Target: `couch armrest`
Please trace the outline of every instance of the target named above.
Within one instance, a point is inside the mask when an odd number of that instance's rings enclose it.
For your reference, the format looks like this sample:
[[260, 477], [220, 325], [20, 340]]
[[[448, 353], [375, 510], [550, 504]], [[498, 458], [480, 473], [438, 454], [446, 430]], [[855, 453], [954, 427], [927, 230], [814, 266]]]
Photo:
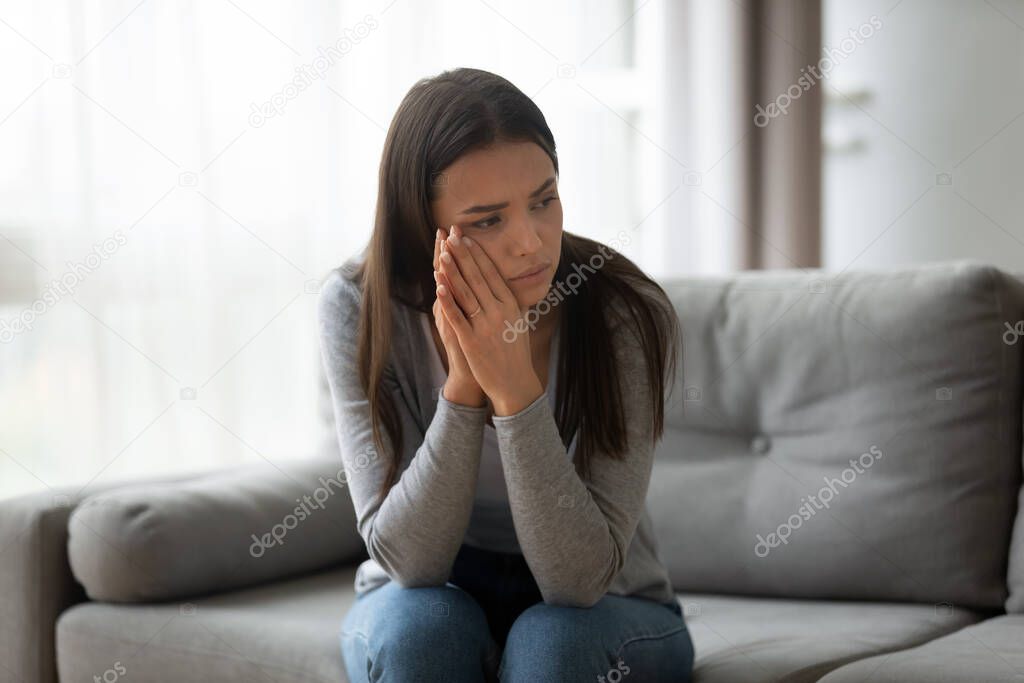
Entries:
[[355, 516], [341, 459], [332, 455], [279, 463], [259, 462], [180, 482], [163, 482], [122, 488], [90, 497], [75, 509], [68, 522], [68, 559], [73, 573], [90, 599], [112, 602], [152, 602], [174, 600], [246, 587], [365, 558], [366, 548], [356, 529]]
[[[74, 509], [91, 495], [139, 482], [117, 481], [90, 485], [84, 489], [72, 486], [62, 487], [0, 501], [0, 638], [0, 683], [53, 683], [57, 681], [55, 658], [55, 621], [65, 609], [86, 599], [83, 589], [74, 579], [67, 557], [68, 519]], [[179, 481], [196, 475], [180, 475], [159, 479], [163, 481]]]

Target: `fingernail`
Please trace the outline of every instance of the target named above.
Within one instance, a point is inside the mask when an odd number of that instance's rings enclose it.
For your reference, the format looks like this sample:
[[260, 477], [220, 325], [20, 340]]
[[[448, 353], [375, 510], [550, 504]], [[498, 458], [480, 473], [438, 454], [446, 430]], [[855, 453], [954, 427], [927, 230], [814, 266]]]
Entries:
[[445, 261], [446, 263], [450, 263], [452, 262], [452, 258], [450, 254], [451, 253], [445, 252], [441, 254], [441, 259]]
[[439, 278], [437, 270], [434, 270], [433, 272], [433, 276], [436, 282], [439, 281]]
[[447, 290], [445, 286], [443, 285], [439, 285], [437, 289], [439, 295], [444, 296], [448, 295], [447, 294]]
[[454, 233], [453, 233], [449, 236], [448, 240], [454, 245], [459, 245], [459, 237]]
[[436, 232], [436, 238], [437, 240], [441, 240], [442, 239], [442, 235], [441, 230], [439, 227]]

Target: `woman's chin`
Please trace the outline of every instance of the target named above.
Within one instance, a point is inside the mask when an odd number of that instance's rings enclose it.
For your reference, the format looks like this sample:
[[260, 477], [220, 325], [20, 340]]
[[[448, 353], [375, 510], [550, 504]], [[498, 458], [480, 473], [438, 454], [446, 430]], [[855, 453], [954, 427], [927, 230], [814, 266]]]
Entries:
[[529, 287], [524, 287], [513, 290], [521, 310], [525, 311], [543, 301], [547, 295], [551, 285], [550, 281], [541, 282]]

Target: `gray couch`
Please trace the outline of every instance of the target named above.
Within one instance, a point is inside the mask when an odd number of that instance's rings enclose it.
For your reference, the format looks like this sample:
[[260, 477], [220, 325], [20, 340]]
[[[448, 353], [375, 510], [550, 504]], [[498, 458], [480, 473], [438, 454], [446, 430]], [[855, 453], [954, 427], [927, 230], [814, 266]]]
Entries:
[[[684, 372], [669, 404], [667, 435], [660, 444], [648, 501], [663, 556], [679, 595], [696, 646], [696, 682], [783, 681], [1024, 681], [1024, 515], [1022, 511], [1022, 387], [1024, 272], [1011, 275], [976, 262], [960, 261], [897, 269], [840, 273], [790, 270], [674, 279], [663, 283], [679, 311], [684, 331]], [[0, 502], [0, 681], [65, 681], [346, 681], [337, 639], [340, 621], [351, 600], [354, 568], [364, 557], [330, 425], [321, 453], [307, 459], [201, 475], [37, 494]]]

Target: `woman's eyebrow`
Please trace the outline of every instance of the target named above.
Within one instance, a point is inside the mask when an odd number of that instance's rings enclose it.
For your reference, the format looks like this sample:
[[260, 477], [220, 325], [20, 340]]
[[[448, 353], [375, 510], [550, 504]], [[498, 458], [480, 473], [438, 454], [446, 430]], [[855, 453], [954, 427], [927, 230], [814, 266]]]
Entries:
[[[488, 205], [478, 205], [470, 207], [461, 211], [460, 214], [485, 213], [501, 209], [508, 206], [508, 201], [496, 204]], [[553, 175], [546, 180], [535, 190], [528, 195], [529, 198], [533, 198], [539, 195], [553, 183], [556, 181]]]

